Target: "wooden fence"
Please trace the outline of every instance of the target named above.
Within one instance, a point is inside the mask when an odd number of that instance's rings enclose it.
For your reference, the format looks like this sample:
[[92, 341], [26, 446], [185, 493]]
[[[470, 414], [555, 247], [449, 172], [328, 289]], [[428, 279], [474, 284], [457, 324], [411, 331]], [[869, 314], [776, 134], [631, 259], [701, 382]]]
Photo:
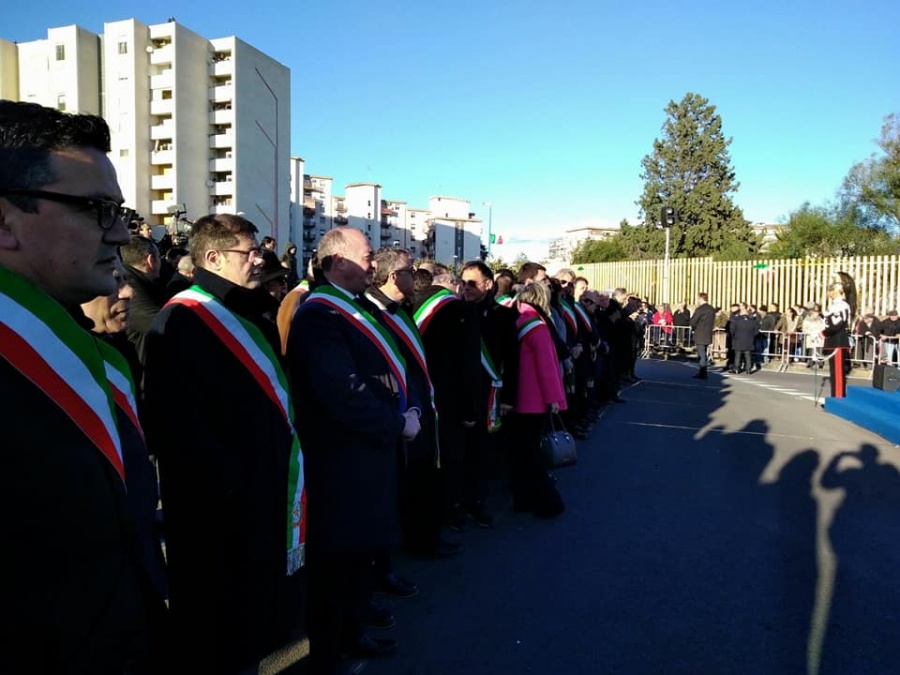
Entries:
[[900, 257], [896, 256], [871, 257], [738, 261], [716, 262], [709, 258], [671, 260], [669, 274], [669, 298], [663, 298], [665, 260], [650, 260], [574, 265], [575, 273], [589, 279], [591, 289], [610, 289], [622, 287], [655, 303], [668, 301], [673, 304], [683, 301], [694, 306], [698, 292], [707, 292], [712, 306], [724, 306], [743, 301], [757, 305], [778, 303], [782, 309], [797, 303], [817, 302], [824, 308], [828, 307], [827, 289], [830, 276], [839, 270], [850, 274], [856, 282], [859, 313], [871, 307], [879, 317], [892, 309], [900, 309]]

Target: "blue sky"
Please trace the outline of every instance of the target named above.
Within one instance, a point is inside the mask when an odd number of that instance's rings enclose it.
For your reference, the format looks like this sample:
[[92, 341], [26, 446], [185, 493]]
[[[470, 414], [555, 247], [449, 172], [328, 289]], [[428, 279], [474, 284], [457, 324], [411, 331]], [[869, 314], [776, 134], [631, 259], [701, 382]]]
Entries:
[[337, 194], [350, 182], [375, 181], [384, 186], [384, 196], [425, 208], [430, 194], [466, 197], [478, 215], [487, 218], [486, 200], [493, 203], [493, 230], [505, 239], [493, 252], [510, 260], [521, 250], [535, 257], [546, 253], [546, 240], [580, 224], [610, 224], [638, 218], [635, 203], [642, 191], [641, 161], [661, 132], [666, 104], [690, 91], [707, 97], [721, 115], [740, 189], [733, 198], [750, 221], [779, 222], [806, 200], [818, 205], [832, 198], [851, 165], [874, 152], [883, 117], [900, 109], [900, 42], [896, 37], [900, 6], [895, 0], [873, 0], [863, 3], [759, 0], [753, 3], [701, 2], [508, 1], [460, 0], [448, 3], [376, 0], [277, 2], [93, 0], [89, 3], [49, 0], [39, 4], [5, 3], [0, 37], [22, 41], [45, 37], [47, 27], [76, 24], [100, 33], [104, 22], [132, 17], [150, 25], [174, 16], [178, 22], [208, 38], [236, 35], [292, 68], [292, 152], [305, 158], [310, 173], [334, 176]]

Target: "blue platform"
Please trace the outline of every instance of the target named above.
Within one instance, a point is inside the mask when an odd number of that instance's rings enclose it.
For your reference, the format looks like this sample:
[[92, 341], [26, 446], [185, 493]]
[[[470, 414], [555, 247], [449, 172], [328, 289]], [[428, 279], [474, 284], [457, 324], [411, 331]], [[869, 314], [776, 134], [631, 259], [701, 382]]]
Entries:
[[888, 392], [875, 388], [871, 386], [848, 386], [845, 399], [826, 397], [824, 407], [827, 412], [836, 415], [877, 434], [896, 444], [900, 444], [900, 392]]

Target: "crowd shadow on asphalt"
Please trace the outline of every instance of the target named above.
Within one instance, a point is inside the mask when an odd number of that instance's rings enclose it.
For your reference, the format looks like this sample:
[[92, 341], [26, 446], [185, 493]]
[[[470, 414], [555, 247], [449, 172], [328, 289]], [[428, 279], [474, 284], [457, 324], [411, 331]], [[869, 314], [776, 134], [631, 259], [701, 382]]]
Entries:
[[[628, 404], [610, 407], [587, 441], [579, 443], [579, 465], [556, 473], [568, 512], [556, 521], [542, 522], [511, 511], [503, 479], [492, 482], [491, 506], [498, 518], [494, 530], [469, 529], [461, 538], [466, 550], [456, 559], [425, 562], [398, 556], [395, 567], [420, 585], [421, 598], [389, 603], [397, 615], [400, 651], [394, 659], [370, 663], [367, 674], [476, 675], [483, 673], [702, 673], [900, 673], [900, 605], [895, 578], [900, 569], [900, 472], [871, 444], [838, 454], [813, 442], [777, 448], [769, 421], [757, 418], [726, 424], [721, 413], [734, 395], [734, 384], [721, 378], [685, 383], [683, 376], [644, 363], [642, 384], [626, 393]], [[272, 668], [260, 672], [304, 674], [303, 660], [286, 669]]]

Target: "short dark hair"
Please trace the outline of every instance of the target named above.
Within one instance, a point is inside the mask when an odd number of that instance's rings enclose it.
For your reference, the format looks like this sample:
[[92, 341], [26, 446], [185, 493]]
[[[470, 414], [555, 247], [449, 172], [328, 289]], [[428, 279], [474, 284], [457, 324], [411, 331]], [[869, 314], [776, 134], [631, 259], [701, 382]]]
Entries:
[[262, 238], [261, 243], [262, 246], [265, 246], [269, 244], [273, 244], [277, 242], [276, 241], [273, 237], [267, 235]]
[[433, 284], [434, 275], [429, 270], [422, 268], [418, 268], [415, 273], [414, 278], [414, 292], [418, 293], [422, 291]]
[[460, 271], [460, 274], [468, 270], [478, 270], [483, 277], [492, 281], [494, 280], [494, 274], [490, 267], [484, 262], [480, 260], [471, 260], [463, 265]]
[[[38, 189], [55, 181], [56, 177], [50, 162], [50, 154], [55, 151], [74, 147], [91, 148], [107, 154], [110, 150], [110, 132], [107, 123], [97, 115], [64, 113], [35, 103], [0, 100], [0, 189]], [[37, 213], [37, 200], [29, 197], [11, 196], [6, 198], [24, 211], [30, 213]]]
[[709, 301], [708, 300], [708, 294], [704, 292], [701, 292], [697, 294], [699, 295], [697, 296], [705, 302]]
[[159, 251], [155, 242], [151, 239], [138, 235], [132, 235], [130, 241], [126, 244], [120, 246], [120, 255], [124, 264], [133, 267], [142, 267], [145, 263], [147, 256], [152, 255], [159, 258]]
[[188, 255], [188, 251], [184, 248], [180, 247], [172, 247], [167, 251], [165, 255], [165, 259], [171, 264], [175, 265], [180, 258], [186, 255]]
[[237, 244], [239, 235], [254, 237], [258, 231], [257, 227], [250, 221], [240, 215], [230, 214], [211, 214], [197, 219], [192, 226], [189, 247], [190, 254], [195, 264], [200, 267], [205, 267], [205, 254], [210, 250], [229, 248]]
[[546, 268], [538, 263], [532, 262], [524, 262], [519, 270], [518, 279], [518, 283], [525, 283], [526, 281], [534, 279], [541, 270], [546, 271]]
[[494, 274], [495, 291], [498, 296], [506, 295], [512, 292], [515, 280], [515, 276], [511, 270], [506, 268], [503, 268]]

